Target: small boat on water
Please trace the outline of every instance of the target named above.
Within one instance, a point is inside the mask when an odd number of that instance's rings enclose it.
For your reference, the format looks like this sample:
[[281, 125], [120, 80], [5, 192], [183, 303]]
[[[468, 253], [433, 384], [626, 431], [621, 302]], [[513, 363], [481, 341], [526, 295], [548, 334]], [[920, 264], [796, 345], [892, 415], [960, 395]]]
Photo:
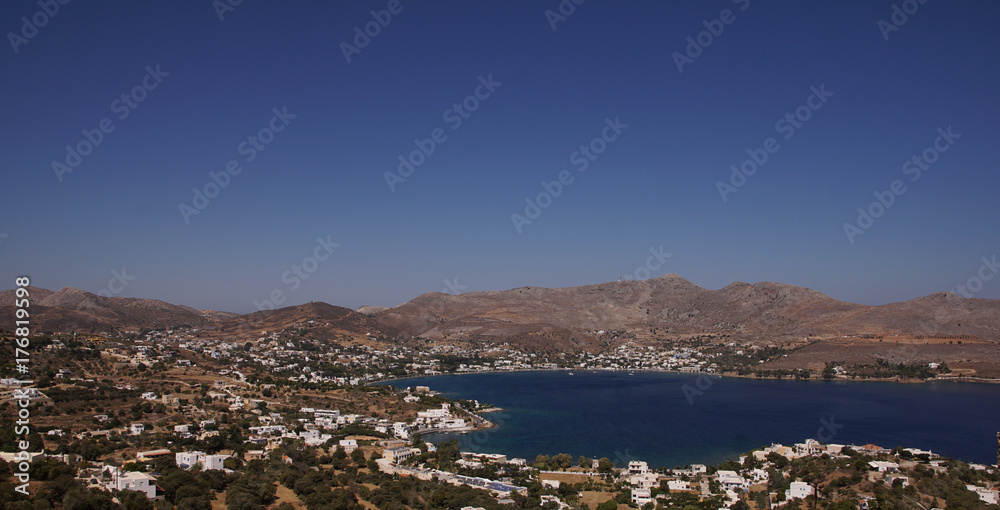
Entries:
[[571, 372], [568, 372], [568, 375], [572, 376], [574, 375], [573, 372], [569, 371]]

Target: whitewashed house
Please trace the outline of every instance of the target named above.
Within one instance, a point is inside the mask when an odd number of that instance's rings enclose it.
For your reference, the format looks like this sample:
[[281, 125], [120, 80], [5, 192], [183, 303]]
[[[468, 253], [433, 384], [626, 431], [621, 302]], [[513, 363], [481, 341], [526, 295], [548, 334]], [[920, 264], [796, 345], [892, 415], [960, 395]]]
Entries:
[[200, 451], [192, 451], [190, 452], [179, 452], [175, 454], [175, 461], [178, 467], [182, 469], [189, 470], [197, 464], [201, 464], [202, 471], [213, 470], [220, 470], [224, 469], [224, 462], [230, 455], [220, 455], [222, 454], [210, 455]]
[[648, 464], [644, 461], [630, 461], [628, 465], [628, 474], [633, 475], [640, 474], [644, 474], [649, 472]]
[[805, 500], [814, 493], [814, 489], [809, 483], [798, 481], [790, 483], [790, 487], [786, 492], [786, 500], [798, 499]]
[[129, 490], [144, 493], [148, 499], [158, 499], [156, 488], [155, 478], [147, 473], [128, 471], [119, 473], [113, 475], [110, 481], [107, 485], [108, 489], [120, 491], [125, 490]]
[[642, 506], [652, 501], [651, 490], [647, 488], [638, 488], [632, 490], [632, 502], [640, 506]]
[[345, 439], [339, 441], [339, 447], [343, 449], [348, 455], [358, 448], [357, 441], [352, 439]]
[[741, 476], [734, 471], [724, 470], [719, 470], [717, 473], [717, 478], [724, 489], [736, 491], [738, 490], [745, 491], [749, 489], [749, 483]]

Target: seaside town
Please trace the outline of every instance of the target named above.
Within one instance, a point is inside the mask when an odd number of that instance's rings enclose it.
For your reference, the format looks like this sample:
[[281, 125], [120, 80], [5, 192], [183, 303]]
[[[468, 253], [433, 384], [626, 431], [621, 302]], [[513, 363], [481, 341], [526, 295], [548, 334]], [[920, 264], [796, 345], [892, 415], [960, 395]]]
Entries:
[[[80, 335], [44, 335], [34, 338], [44, 375], [29, 386], [14, 378], [2, 379], [4, 448], [0, 492], [3, 509], [55, 508], [200, 509], [479, 508], [739, 508], [989, 508], [997, 503], [998, 472], [995, 466], [964, 463], [913, 447], [825, 444], [809, 439], [791, 446], [769, 445], [715, 466], [698, 465], [652, 468], [640, 458], [593, 459], [549, 452], [530, 459], [460, 450], [456, 440], [428, 443], [422, 436], [435, 432], [490, 434], [490, 403], [447, 399], [426, 386], [400, 387], [367, 384], [391, 378], [500, 370], [671, 370], [680, 372], [721, 373], [737, 357], [750, 363], [783, 354], [782, 349], [712, 353], [696, 338], [662, 350], [625, 341], [606, 352], [556, 358], [499, 346], [480, 349], [439, 344], [420, 347], [393, 345], [381, 338], [324, 348], [308, 337], [308, 322], [277, 332], [267, 332], [241, 344], [200, 337], [198, 330], [150, 331], [129, 340]], [[27, 449], [13, 448], [13, 395], [27, 396], [33, 428]], [[29, 477], [19, 482], [13, 468], [27, 461]]]
[[[700, 335], [645, 341], [636, 340], [624, 332], [599, 330], [593, 333], [603, 339], [606, 347], [602, 352], [529, 352], [506, 343], [497, 344], [481, 342], [432, 342], [420, 338], [403, 340], [369, 335], [364, 342], [348, 341], [331, 345], [312, 337], [311, 330], [321, 325], [308, 319], [277, 331], [264, 331], [256, 339], [234, 343], [230, 338], [208, 335], [196, 328], [177, 328], [133, 334], [119, 340], [90, 336], [88, 341], [100, 346], [102, 354], [133, 363], [151, 363], [159, 361], [179, 366], [190, 363], [183, 353], [190, 353], [231, 366], [239, 378], [244, 367], [267, 367], [270, 377], [317, 384], [330, 383], [356, 385], [397, 378], [500, 371], [556, 370], [660, 371], [774, 378], [883, 379], [945, 380], [959, 378], [945, 363], [900, 363], [884, 359], [872, 364], [827, 364], [822, 370], [790, 369], [761, 369], [760, 365], [787, 356], [793, 348], [787, 345], [754, 346], [732, 342], [714, 335]], [[158, 357], [151, 362], [146, 356]]]

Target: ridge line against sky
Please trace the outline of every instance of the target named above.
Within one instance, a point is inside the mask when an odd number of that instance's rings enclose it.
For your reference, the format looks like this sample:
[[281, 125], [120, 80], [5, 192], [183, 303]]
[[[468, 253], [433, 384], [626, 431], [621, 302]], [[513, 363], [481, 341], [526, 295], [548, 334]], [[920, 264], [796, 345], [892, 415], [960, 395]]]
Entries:
[[280, 307], [317, 300], [345, 306], [394, 306], [425, 292], [569, 286], [674, 273], [712, 290], [736, 281], [773, 281], [810, 288], [842, 301], [879, 305], [950, 290], [966, 297], [1000, 299], [999, 252], [1000, 99], [997, 95], [1000, 3], [985, 1], [912, 0], [781, 5], [757, 0], [717, 0], [703, 3], [521, 1], [450, 4], [404, 0], [280, 4], [185, 1], [149, 4], [40, 1], [0, 5], [0, 25], [8, 44], [0, 49], [3, 69], [0, 175], [9, 199], [0, 203], [0, 279], [28, 274], [42, 288], [70, 286], [116, 296], [148, 296], [197, 308], [250, 312], [269, 299]]
[[[502, 289], [485, 289], [474, 291], [468, 291], [454, 287], [440, 291], [429, 291], [428, 293], [439, 292], [456, 296], [477, 292], [488, 293], [507, 292], [527, 287], [532, 288], [543, 288], [549, 290], [555, 290], [618, 283], [616, 280], [607, 282], [587, 283], [562, 287], [540, 287], [531, 285]], [[672, 276], [680, 278], [709, 292], [716, 292], [733, 285], [743, 284], [751, 286], [761, 284], [793, 285], [778, 282], [763, 281], [751, 283], [739, 281], [735, 281], [718, 288], [707, 288], [690, 281], [677, 274], [668, 274], [650, 278], [649, 280]], [[303, 303], [283, 304], [276, 307], [259, 307], [250, 311], [269, 310], [302, 305], [315, 302], [357, 310], [361, 308], [375, 306], [385, 306], [364, 304], [352, 307], [321, 299], [315, 299]], [[152, 296], [121, 296], [107, 289], [102, 289], [99, 295], [107, 297], [125, 297], [137, 299], [147, 299], [160, 301], [179, 306], [190, 306], [183, 302], [171, 301]], [[909, 301], [926, 297], [942, 292], [955, 292], [949, 291], [940, 291], [928, 295], [914, 296], [897, 301], [870, 305], [860, 303], [846, 302], [864, 306], [878, 306]], [[392, 308], [409, 302], [423, 294], [413, 296], [402, 302], [386, 306], [387, 308]], [[66, 289], [84, 290], [66, 286], [55, 289], [43, 289], [52, 292], [56, 292]], [[201, 310], [216, 311], [230, 313], [237, 313], [226, 310], [199, 309]], [[800, 287], [809, 290], [819, 292], [815, 289]], [[647, 280], [625, 280], [634, 282]], [[835, 299], [830, 296], [821, 292], [825, 296]], [[114, 287], [113, 283], [108, 285]]]

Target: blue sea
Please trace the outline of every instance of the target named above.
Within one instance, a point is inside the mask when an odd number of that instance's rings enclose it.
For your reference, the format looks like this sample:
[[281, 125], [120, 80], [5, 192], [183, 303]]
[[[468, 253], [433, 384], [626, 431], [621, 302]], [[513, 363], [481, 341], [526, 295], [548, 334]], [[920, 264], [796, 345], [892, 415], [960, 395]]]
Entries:
[[474, 399], [500, 407], [506, 411], [484, 415], [501, 426], [490, 430], [463, 434], [431, 434], [424, 438], [435, 443], [457, 437], [463, 450], [535, 459], [535, 455], [563, 453], [594, 458], [607, 457], [620, 466], [635, 458], [659, 467], [684, 466], [693, 463], [715, 464], [770, 443], [792, 444], [812, 437], [825, 443], [915, 447], [970, 462], [993, 464], [997, 463], [997, 433], [1000, 429], [1000, 385], [961, 383], [906, 384], [873, 382], [766, 380], [727, 378], [704, 375], [649, 372], [592, 372], [541, 371], [438, 376], [391, 381], [398, 388], [426, 386], [451, 398]]

